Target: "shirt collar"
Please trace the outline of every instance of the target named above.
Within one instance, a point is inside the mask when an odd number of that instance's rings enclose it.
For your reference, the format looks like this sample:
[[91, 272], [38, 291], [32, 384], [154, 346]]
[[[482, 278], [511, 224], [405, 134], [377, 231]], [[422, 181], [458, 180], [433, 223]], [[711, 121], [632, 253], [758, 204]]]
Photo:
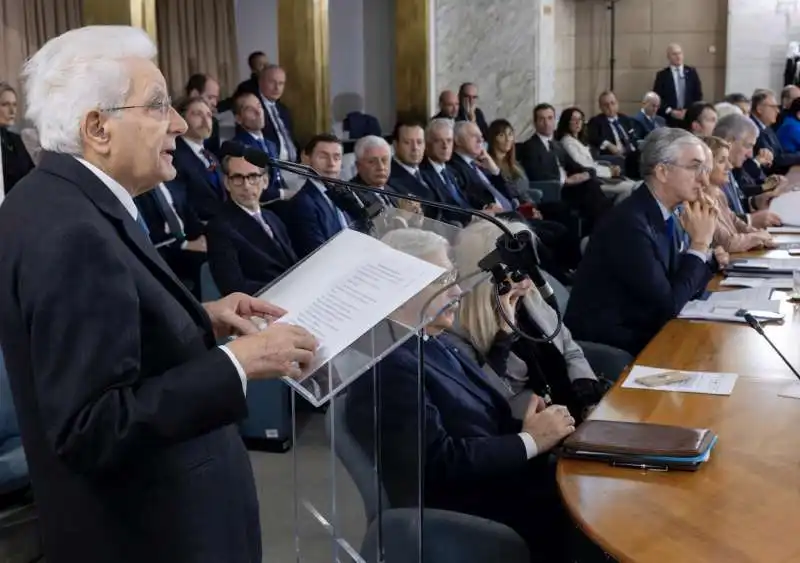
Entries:
[[751, 114], [751, 119], [755, 122], [759, 129], [759, 131], [762, 131], [766, 129], [766, 125], [762, 122], [755, 116]]
[[235, 204], [246, 213], [251, 216], [255, 216], [260, 215], [260, 211], [256, 211], [249, 209], [234, 201]]
[[647, 114], [643, 108], [639, 110], [641, 111], [640, 112], [646, 119], [650, 120], [654, 119], [648, 115]]
[[655, 200], [658, 206], [662, 216], [663, 220], [666, 221], [672, 216], [672, 212], [663, 204], [651, 190], [651, 194]]
[[679, 73], [679, 74], [683, 74], [684, 72], [684, 65], [675, 66], [671, 65], [670, 67], [673, 72], [676, 71], [680, 72]]
[[419, 167], [413, 167], [406, 164], [400, 161], [396, 158], [395, 157], [395, 161], [402, 167], [412, 175], [415, 177], [419, 169], [417, 168]]
[[475, 160], [471, 157], [466, 155], [460, 152], [455, 152], [453, 153], [457, 155], [462, 159], [469, 165], [472, 166], [473, 161]]
[[190, 139], [183, 137], [184, 142], [190, 147], [195, 154], [199, 156], [203, 156], [203, 152], [205, 148], [202, 144]]
[[541, 134], [537, 133], [536, 134], [542, 141], [546, 146], [552, 141], [552, 137], [547, 137]]
[[79, 157], [74, 157], [93, 173], [102, 181], [117, 198], [134, 220], [138, 219], [139, 213], [132, 196], [123, 186], [100, 169], [91, 163]]
[[316, 179], [309, 179], [309, 180], [321, 193], [327, 197], [327, 189], [324, 184], [320, 181]]
[[253, 132], [254, 131], [248, 131], [248, 132], [251, 136], [257, 140], [263, 140], [263, 135], [261, 131], [257, 131]]
[[428, 159], [429, 162], [436, 172], [441, 175], [443, 173], [446, 168], [446, 164], [444, 163], [439, 163], [435, 162], [430, 159]]

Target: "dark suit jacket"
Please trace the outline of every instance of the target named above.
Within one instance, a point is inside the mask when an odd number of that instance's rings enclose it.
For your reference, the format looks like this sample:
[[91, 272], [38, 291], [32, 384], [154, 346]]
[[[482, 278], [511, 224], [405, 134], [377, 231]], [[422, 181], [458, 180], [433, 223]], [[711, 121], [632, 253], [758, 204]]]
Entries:
[[[167, 219], [158, 202], [155, 191], [160, 188], [157, 187], [136, 197], [135, 202], [148, 228], [151, 240], [155, 246], [174, 236], [167, 228]], [[204, 228], [194, 210], [180, 192], [180, 186], [171, 186], [172, 182], [164, 183], [173, 199], [173, 209], [183, 223], [183, 229], [187, 240], [195, 240], [203, 234]], [[180, 241], [175, 244], [180, 247]]]
[[[277, 130], [273, 125], [271, 118], [263, 99], [259, 93], [257, 95], [262, 104], [265, 118], [265, 125], [263, 131], [264, 138], [269, 140], [280, 150], [280, 138]], [[292, 119], [288, 108], [278, 100], [276, 106], [277, 111], [282, 120], [287, 131], [292, 140], [297, 152], [298, 158], [302, 149], [298, 144], [294, 134]]]
[[220, 188], [216, 187], [210, 180], [205, 166], [185, 141], [179, 137], [176, 141], [176, 149], [174, 153], [174, 165], [177, 171], [177, 175], [170, 187], [178, 193], [178, 197], [185, 197], [201, 221], [208, 221], [219, 212], [225, 199], [223, 195], [224, 191], [223, 176], [218, 161], [215, 172]]
[[766, 127], [762, 129], [760, 124], [756, 123], [757, 127], [759, 127], [760, 133], [753, 150], [754, 155], [757, 155], [760, 150], [767, 149], [773, 153], [774, 157], [772, 166], [764, 170], [765, 174], [769, 175], [774, 174], [785, 174], [792, 167], [800, 164], [800, 152], [789, 152], [785, 151], [780, 141], [776, 132], [770, 127]]
[[[496, 201], [478, 174], [460, 155], [454, 152], [447, 166], [454, 176], [459, 189], [463, 192], [474, 209], [482, 209]], [[511, 185], [505, 181], [501, 174], [495, 176], [486, 172], [485, 175], [497, 190], [511, 201], [518, 198]]]
[[4, 353], [36, 497], [47, 560], [52, 563], [175, 562], [231, 561], [253, 563], [261, 560], [258, 507], [251, 465], [234, 423], [246, 416], [247, 408], [238, 371], [225, 353], [217, 348], [208, 315], [165, 264], [144, 233], [113, 193], [90, 171], [71, 156], [44, 152], [39, 167], [21, 182], [21, 193], [12, 193], [0, 209], [0, 309], [0, 345]]
[[[424, 199], [438, 202], [442, 200], [433, 186], [427, 185], [421, 183], [401, 165], [393, 158], [391, 162], [390, 175], [388, 183], [393, 191], [402, 194], [411, 194]], [[426, 217], [441, 221], [443, 215], [443, 211], [434, 207], [423, 205], [423, 211]], [[427, 180], [420, 169], [420, 175], [427, 184]]]
[[[601, 145], [607, 141], [613, 144], [615, 143], [615, 139], [611, 124], [605, 115], [601, 114], [595, 116], [590, 119], [587, 125], [588, 143], [603, 155], [611, 154], [611, 152], [605, 148], [601, 149]], [[628, 146], [628, 150], [636, 148], [636, 128], [632, 119], [625, 115], [619, 113], [618, 121], [627, 135]], [[620, 139], [621, 143], [625, 143], [625, 139]]]
[[[263, 139], [264, 145], [249, 133], [237, 125], [236, 129], [236, 133], [232, 140], [265, 152], [270, 156], [274, 158], [279, 158], [279, 147], [267, 138]], [[280, 170], [276, 168], [269, 169], [270, 178], [270, 182], [267, 188], [262, 195], [261, 202], [267, 202], [281, 198], [280, 190], [284, 187]]]
[[557, 140], [551, 141], [552, 150], [548, 150], [544, 143], [538, 135], [535, 134], [517, 148], [517, 157], [529, 180], [534, 182], [541, 181], [561, 181], [559, 165], [564, 168], [567, 175], [571, 175], [583, 172], [588, 172], [593, 175], [593, 170], [582, 167], [569, 156]]
[[699, 76], [695, 68], [684, 65], [685, 89], [684, 104], [684, 108], [677, 108], [678, 102], [677, 93], [671, 67], [667, 67], [659, 71], [656, 75], [653, 88], [653, 91], [659, 95], [661, 99], [661, 103], [659, 111], [659, 115], [666, 118], [668, 109], [684, 109], [689, 107], [694, 103], [703, 100], [702, 84]]
[[285, 226], [278, 216], [266, 209], [262, 210], [262, 216], [273, 232], [274, 237], [270, 237], [257, 221], [230, 199], [224, 206], [222, 211], [207, 226], [208, 261], [215, 282], [223, 295], [235, 292], [242, 292], [253, 295], [291, 268], [297, 261], [297, 257], [293, 249]]
[[[428, 158], [424, 158], [419, 168], [422, 175], [426, 182], [436, 194], [438, 201], [453, 206], [460, 207], [459, 203], [451, 196], [440, 175], [434, 168]], [[441, 220], [453, 223], [458, 223], [464, 225], [469, 223], [471, 218], [465, 214], [447, 211], [441, 211]], [[453, 175], [454, 180], [456, 184], [456, 189], [461, 189], [455, 179], [455, 175]], [[466, 195], [462, 192], [463, 198], [469, 201]], [[448, 170], [452, 174], [452, 170], [447, 166]]]
[[637, 135], [637, 139], [644, 139], [649, 133], [658, 128], [666, 126], [664, 118], [656, 114], [652, 120], [648, 119], [646, 115], [641, 111], [639, 111], [631, 118]]
[[309, 179], [303, 186], [296, 195], [289, 200], [282, 217], [289, 233], [293, 247], [299, 258], [303, 258], [315, 250], [329, 239], [341, 231], [342, 227], [338, 217], [331, 205]]
[[220, 127], [218, 118], [215, 115], [212, 119], [212, 131], [211, 135], [204, 143], [204, 147], [218, 158], [220, 158], [221, 150]]
[[[475, 122], [485, 139], [486, 135], [487, 137], [488, 131], [488, 125], [484, 114], [480, 108], [475, 108]], [[455, 120], [456, 121], [467, 121], [469, 120], [463, 106], [459, 106], [459, 111]]]
[[240, 93], [247, 92], [259, 96], [259, 91], [260, 91], [257, 74], [252, 74], [251, 77], [241, 82], [236, 88], [233, 96], [219, 101], [217, 105], [217, 110], [219, 114], [233, 109], [233, 99]]
[[647, 187], [642, 185], [627, 199], [615, 207], [593, 233], [575, 278], [564, 320], [576, 339], [598, 342], [621, 348], [636, 356], [664, 325], [676, 316], [689, 300], [704, 289], [713, 275], [711, 266], [693, 255], [674, 252], [670, 261], [662, 249], [667, 236], [665, 223], [657, 202]]
[[19, 135], [4, 128], [0, 128], [0, 151], [2, 154], [3, 176], [5, 194], [8, 194], [17, 183], [34, 168], [34, 164], [24, 145], [23, 141]]

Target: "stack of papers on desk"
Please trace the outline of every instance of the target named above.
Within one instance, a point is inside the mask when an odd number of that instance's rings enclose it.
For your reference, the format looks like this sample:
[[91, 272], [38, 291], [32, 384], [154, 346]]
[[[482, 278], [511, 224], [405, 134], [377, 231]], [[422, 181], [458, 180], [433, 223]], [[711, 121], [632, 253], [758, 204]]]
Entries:
[[679, 314], [678, 318], [685, 319], [719, 321], [746, 323], [744, 317], [738, 313], [742, 310], [753, 311], [762, 311], [776, 314], [780, 312], [780, 302], [770, 299], [772, 287], [755, 287], [746, 289], [712, 293], [706, 300], [696, 300], [688, 302]]
[[800, 234], [800, 226], [790, 226], [782, 225], [784, 226], [771, 227], [767, 228], [767, 231], [772, 234]]
[[750, 259], [743, 259], [733, 260], [726, 269], [726, 273], [731, 276], [741, 275], [753, 277], [753, 276], [764, 277], [782, 276], [787, 275], [791, 276], [794, 269], [800, 269], [800, 259], [796, 258], [780, 259], [782, 258], [752, 258]]
[[757, 288], [768, 288], [771, 290], [789, 290], [793, 288], [793, 282], [791, 278], [787, 277], [759, 278], [755, 277], [741, 277], [735, 276], [724, 279], [720, 283], [720, 287], [734, 287]]
[[673, 370], [635, 365], [627, 376], [621, 388], [654, 390], [719, 395], [730, 395], [735, 385], [738, 375], [734, 373], [697, 372], [680, 370], [679, 373], [690, 376], [684, 381], [658, 386], [648, 386], [637, 382], [638, 377], [679, 370]]
[[770, 201], [769, 210], [779, 216], [783, 225], [794, 226], [800, 225], [800, 191], [791, 191], [775, 198]]

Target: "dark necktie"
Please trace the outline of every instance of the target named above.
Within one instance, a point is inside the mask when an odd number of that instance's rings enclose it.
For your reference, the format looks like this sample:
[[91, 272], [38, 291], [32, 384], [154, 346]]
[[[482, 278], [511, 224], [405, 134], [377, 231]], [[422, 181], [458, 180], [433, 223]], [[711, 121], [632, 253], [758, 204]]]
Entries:
[[206, 169], [207, 177], [223, 201], [226, 199], [226, 195], [225, 190], [220, 181], [216, 157], [211, 152], [204, 148], [200, 150], [202, 155], [208, 163]]
[[726, 193], [730, 202], [732, 210], [739, 215], [743, 215], [746, 213], [742, 202], [743, 195], [735, 178], [733, 173], [729, 173], [729, 180], [728, 189]]
[[457, 186], [451, 172], [445, 166], [442, 170], [441, 176], [446, 187], [449, 193], [458, 206], [467, 209], [472, 208]]
[[150, 233], [149, 229], [141, 213], [138, 213], [136, 218], [136, 222], [143, 231], [148, 238]]
[[419, 169], [417, 168], [415, 171], [414, 176], [417, 181], [426, 188], [429, 188], [428, 184], [427, 184], [423, 178]]
[[629, 149], [629, 142], [628, 137], [624, 129], [616, 118], [611, 121], [612, 126], [615, 130], [621, 144], [626, 151]]
[[513, 207], [509, 199], [502, 194], [491, 182], [485, 175], [475, 161], [471, 161], [471, 166], [476, 173], [495, 199], [496, 202], [500, 204], [504, 211], [513, 211]]
[[157, 186], [154, 190], [155, 197], [159, 210], [169, 229], [169, 235], [175, 237], [182, 242], [185, 238], [177, 213], [171, 205], [162, 191], [160, 186]]
[[676, 228], [674, 215], [670, 214], [670, 216], [665, 220], [663, 237], [660, 245], [665, 261], [668, 265], [672, 265], [673, 258], [676, 251], [675, 248], [676, 243], [675, 230]]

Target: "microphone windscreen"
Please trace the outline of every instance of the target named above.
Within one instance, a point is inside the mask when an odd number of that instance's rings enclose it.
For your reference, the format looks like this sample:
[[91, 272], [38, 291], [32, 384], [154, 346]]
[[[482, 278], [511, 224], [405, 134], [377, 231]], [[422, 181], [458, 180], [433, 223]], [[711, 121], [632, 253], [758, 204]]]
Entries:
[[229, 157], [243, 157], [245, 154], [245, 147], [242, 143], [235, 141], [230, 140], [222, 143], [220, 150], [220, 158]]

